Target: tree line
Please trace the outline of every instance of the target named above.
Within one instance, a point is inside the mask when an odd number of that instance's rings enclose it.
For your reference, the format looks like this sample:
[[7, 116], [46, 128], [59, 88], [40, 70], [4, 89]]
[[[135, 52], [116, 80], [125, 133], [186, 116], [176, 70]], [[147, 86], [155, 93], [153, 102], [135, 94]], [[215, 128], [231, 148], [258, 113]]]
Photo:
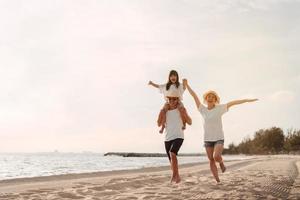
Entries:
[[228, 148], [224, 149], [224, 154], [280, 154], [284, 153], [293, 154], [300, 154], [300, 130], [292, 129], [287, 130], [286, 135], [281, 128], [276, 127], [272, 127], [268, 129], [261, 129], [255, 132], [253, 139], [249, 138], [245, 138], [240, 144], [236, 145], [233, 143], [229, 144]]

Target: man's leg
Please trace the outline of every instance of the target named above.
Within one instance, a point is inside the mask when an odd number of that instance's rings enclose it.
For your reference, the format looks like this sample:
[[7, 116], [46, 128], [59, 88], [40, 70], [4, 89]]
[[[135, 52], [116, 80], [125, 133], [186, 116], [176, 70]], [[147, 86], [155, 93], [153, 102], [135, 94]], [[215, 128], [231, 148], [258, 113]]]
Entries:
[[207, 156], [209, 160], [210, 164], [210, 168], [212, 173], [214, 177], [217, 182], [220, 182], [220, 180], [218, 176], [217, 165], [216, 167], [215, 161], [213, 156], [214, 154], [214, 147], [207, 146], [206, 149]]
[[171, 157], [171, 161], [172, 171], [173, 172], [171, 182], [179, 183], [180, 182], [180, 178], [178, 168], [178, 162], [176, 154], [172, 152], [170, 152]]
[[165, 141], [165, 149], [170, 163], [171, 165], [171, 161], [170, 150], [172, 145], [172, 141]]
[[172, 177], [171, 182], [179, 183], [181, 180], [179, 173], [179, 169], [178, 165], [177, 154], [183, 142], [183, 139], [178, 139], [180, 138], [176, 139], [175, 139], [172, 145], [170, 152], [171, 161], [172, 171]]
[[223, 144], [216, 144], [214, 148], [214, 160], [219, 163], [221, 169], [223, 173], [226, 171], [226, 167], [225, 166], [222, 158]]

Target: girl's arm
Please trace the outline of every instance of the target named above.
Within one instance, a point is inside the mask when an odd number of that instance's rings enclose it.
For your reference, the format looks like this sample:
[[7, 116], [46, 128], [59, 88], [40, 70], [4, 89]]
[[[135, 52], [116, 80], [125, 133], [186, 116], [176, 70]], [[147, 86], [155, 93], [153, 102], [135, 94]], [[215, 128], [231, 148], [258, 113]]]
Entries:
[[245, 99], [241, 100], [235, 100], [227, 103], [227, 109], [228, 109], [233, 106], [236, 105], [242, 104], [248, 102], [253, 102], [259, 100], [257, 99]]
[[186, 90], [187, 86], [186, 88], [186, 84], [184, 84], [184, 81], [187, 79], [182, 79], [183, 90]]
[[185, 79], [183, 79], [183, 85], [185, 85], [185, 86], [188, 90], [192, 97], [193, 97], [197, 107], [198, 109], [200, 107], [201, 103], [197, 95], [196, 94], [191, 88], [188, 84], [187, 80]]
[[159, 85], [154, 83], [151, 81], [149, 81], [148, 85], [151, 85], [156, 88], [159, 88]]

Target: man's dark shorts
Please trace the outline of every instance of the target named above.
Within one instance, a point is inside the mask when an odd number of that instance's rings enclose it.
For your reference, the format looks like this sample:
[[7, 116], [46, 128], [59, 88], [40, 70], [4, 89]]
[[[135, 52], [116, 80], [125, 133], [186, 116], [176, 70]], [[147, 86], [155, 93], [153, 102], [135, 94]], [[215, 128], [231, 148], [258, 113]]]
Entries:
[[171, 152], [176, 154], [177, 155], [180, 148], [183, 142], [183, 139], [179, 138], [176, 138], [176, 139], [169, 141], [165, 141], [165, 149], [168, 156], [169, 160], [171, 160], [170, 153]]

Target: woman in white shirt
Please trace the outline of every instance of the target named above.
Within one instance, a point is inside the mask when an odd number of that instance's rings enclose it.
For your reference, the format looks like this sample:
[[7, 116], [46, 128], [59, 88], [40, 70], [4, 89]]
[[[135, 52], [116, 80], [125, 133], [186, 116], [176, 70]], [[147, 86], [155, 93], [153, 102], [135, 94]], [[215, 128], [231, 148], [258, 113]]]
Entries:
[[224, 144], [224, 134], [222, 124], [222, 115], [227, 112], [230, 107], [240, 104], [248, 102], [253, 102], [259, 99], [248, 99], [238, 100], [232, 101], [226, 104], [220, 104], [220, 99], [218, 95], [215, 91], [210, 91], [206, 92], [203, 96], [204, 103], [208, 105], [205, 107], [200, 101], [198, 97], [188, 84], [187, 79], [183, 79], [183, 84], [188, 90], [192, 97], [194, 98], [197, 108], [201, 114], [204, 120], [204, 125], [203, 123], [204, 131], [204, 142], [206, 150], [207, 156], [210, 162], [210, 168], [213, 175], [216, 181], [220, 182], [218, 174], [217, 166], [216, 166], [215, 162], [218, 162], [222, 171], [225, 172], [226, 168], [223, 161], [222, 157], [222, 153]]

